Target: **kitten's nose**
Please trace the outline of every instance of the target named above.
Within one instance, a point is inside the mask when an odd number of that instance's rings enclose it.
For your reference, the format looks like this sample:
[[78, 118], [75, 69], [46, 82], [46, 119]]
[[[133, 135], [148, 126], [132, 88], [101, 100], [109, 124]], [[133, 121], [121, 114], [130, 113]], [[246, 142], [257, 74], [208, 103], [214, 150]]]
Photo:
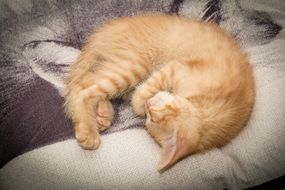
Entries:
[[153, 98], [151, 98], [146, 101], [146, 105], [148, 109], [149, 108], [153, 106], [156, 106], [157, 102], [157, 100], [152, 97]]

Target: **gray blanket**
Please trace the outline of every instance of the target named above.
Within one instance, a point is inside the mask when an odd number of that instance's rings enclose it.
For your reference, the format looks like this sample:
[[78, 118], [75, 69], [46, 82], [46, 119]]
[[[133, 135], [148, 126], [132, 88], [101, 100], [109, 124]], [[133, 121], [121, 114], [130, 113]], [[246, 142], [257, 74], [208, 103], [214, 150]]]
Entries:
[[[166, 14], [175, 14], [200, 18], [210, 22], [215, 22], [232, 34], [245, 48], [256, 47], [270, 43], [282, 29], [281, 25], [271, 17], [268, 12], [252, 9], [251, 4], [244, 1], [234, 0], [184, 0], [108, 0], [96, 1], [88, 0], [84, 1], [70, 0], [55, 1], [51, 0], [7, 0], [0, 3], [0, 85], [0, 167], [2, 167], [12, 159], [28, 151], [74, 137], [74, 133], [71, 123], [64, 114], [62, 107], [63, 99], [62, 95], [63, 83], [63, 76], [80, 52], [80, 50], [89, 34], [100, 24], [110, 19], [130, 15], [140, 14], [148, 12], [162, 12]], [[144, 118], [135, 117], [128, 102], [121, 100], [114, 100], [115, 110], [115, 121], [113, 126], [102, 134], [118, 133], [124, 130], [143, 127]], [[273, 1], [276, 5], [283, 2]]]
[[[63, 86], [63, 76], [69, 65], [73, 63], [87, 37], [94, 28], [108, 19], [129, 15], [140, 14], [146, 12], [163, 12], [167, 14], [177, 14], [201, 18], [205, 20], [218, 23], [235, 37], [245, 46], [258, 45], [267, 43], [278, 34], [282, 27], [272, 20], [268, 14], [264, 12], [242, 9], [239, 1], [221, 1], [217, 0], [193, 1], [183, 1], [179, 0], [171, 1], [153, 1], [149, 0], [139, 1], [116, 1], [112, 0], [102, 1], [44, 1], [26, 0], [21, 2], [13, 1], [1, 2], [1, 33], [0, 52], [1, 58], [0, 73], [1, 77], [0, 92], [0, 118], [1, 122], [0, 133], [0, 167], [16, 156], [31, 149], [61, 140], [73, 137], [73, 130], [71, 124], [64, 115], [62, 108], [63, 100], [61, 94]], [[114, 125], [107, 133], [143, 126], [143, 119], [134, 116], [128, 103], [119, 100], [114, 102], [116, 113]]]

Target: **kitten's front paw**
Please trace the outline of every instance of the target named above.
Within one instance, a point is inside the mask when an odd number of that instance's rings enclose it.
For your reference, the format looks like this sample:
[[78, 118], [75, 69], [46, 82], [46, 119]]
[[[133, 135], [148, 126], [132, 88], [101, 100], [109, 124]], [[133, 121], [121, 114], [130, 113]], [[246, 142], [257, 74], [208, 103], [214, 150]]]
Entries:
[[75, 134], [78, 144], [84, 149], [89, 150], [93, 150], [98, 148], [100, 144], [100, 136], [97, 131], [92, 131], [81, 129], [83, 124], [81, 124], [81, 127], [78, 127]]
[[150, 121], [157, 122], [166, 117], [167, 115], [172, 114], [174, 106], [173, 101], [174, 103], [174, 95], [168, 92], [164, 91], [161, 91], [157, 93], [146, 102], [146, 107], [145, 107], [147, 115], [147, 121], [152, 120]]
[[144, 116], [145, 114], [145, 105], [149, 97], [142, 93], [141, 90], [136, 90], [132, 97], [131, 103], [132, 103], [133, 110], [136, 114], [140, 116]]

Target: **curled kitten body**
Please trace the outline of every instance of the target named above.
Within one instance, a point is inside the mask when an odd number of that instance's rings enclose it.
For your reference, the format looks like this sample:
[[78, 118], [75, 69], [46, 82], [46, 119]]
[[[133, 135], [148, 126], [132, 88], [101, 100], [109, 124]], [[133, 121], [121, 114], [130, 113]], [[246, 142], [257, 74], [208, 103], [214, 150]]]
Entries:
[[[199, 21], [192, 20], [188, 18], [166, 15], [143, 15], [118, 19], [105, 24], [95, 31], [90, 37], [77, 60], [72, 66], [65, 80], [65, 111], [74, 123], [77, 142], [85, 149], [96, 149], [100, 143], [100, 136], [97, 130], [104, 130], [111, 126], [113, 115], [113, 109], [109, 99], [124, 96], [134, 90], [131, 101], [135, 113], [142, 116], [146, 114], [148, 119], [146, 126], [149, 132], [163, 148], [160, 165], [161, 170], [169, 167], [182, 157], [214, 147], [218, 147], [224, 145], [238, 133], [249, 117], [254, 100], [254, 82], [251, 68], [247, 56], [233, 39], [216, 25]], [[160, 91], [168, 91], [172, 94], [164, 92]]]

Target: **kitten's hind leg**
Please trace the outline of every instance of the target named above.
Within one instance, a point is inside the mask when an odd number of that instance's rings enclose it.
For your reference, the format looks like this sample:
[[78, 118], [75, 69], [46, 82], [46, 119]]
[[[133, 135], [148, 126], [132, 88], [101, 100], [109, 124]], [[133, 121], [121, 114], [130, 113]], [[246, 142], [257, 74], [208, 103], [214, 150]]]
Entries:
[[[110, 127], [113, 117], [113, 108], [111, 103], [108, 99], [108, 93], [102, 88], [102, 84], [99, 82], [98, 83], [80, 91], [73, 105], [74, 108], [72, 121], [73, 120], [75, 127], [76, 138], [80, 146], [85, 149], [97, 149], [100, 144], [100, 139], [99, 130], [104, 130]], [[100, 81], [104, 80], [99, 80]]]
[[77, 94], [79, 94], [74, 101], [72, 105], [73, 109], [72, 118], [75, 128], [75, 135], [78, 142], [78, 143], [82, 148], [91, 150], [92, 149], [96, 149], [99, 147], [100, 143], [100, 136], [98, 131], [101, 125], [97, 123], [99, 123], [97, 119], [97, 113], [95, 112], [99, 112], [103, 106], [98, 107], [98, 102], [103, 101], [105, 101], [106, 98], [104, 94], [97, 90], [94, 91], [94, 88], [90, 89], [86, 89], [82, 90]]

